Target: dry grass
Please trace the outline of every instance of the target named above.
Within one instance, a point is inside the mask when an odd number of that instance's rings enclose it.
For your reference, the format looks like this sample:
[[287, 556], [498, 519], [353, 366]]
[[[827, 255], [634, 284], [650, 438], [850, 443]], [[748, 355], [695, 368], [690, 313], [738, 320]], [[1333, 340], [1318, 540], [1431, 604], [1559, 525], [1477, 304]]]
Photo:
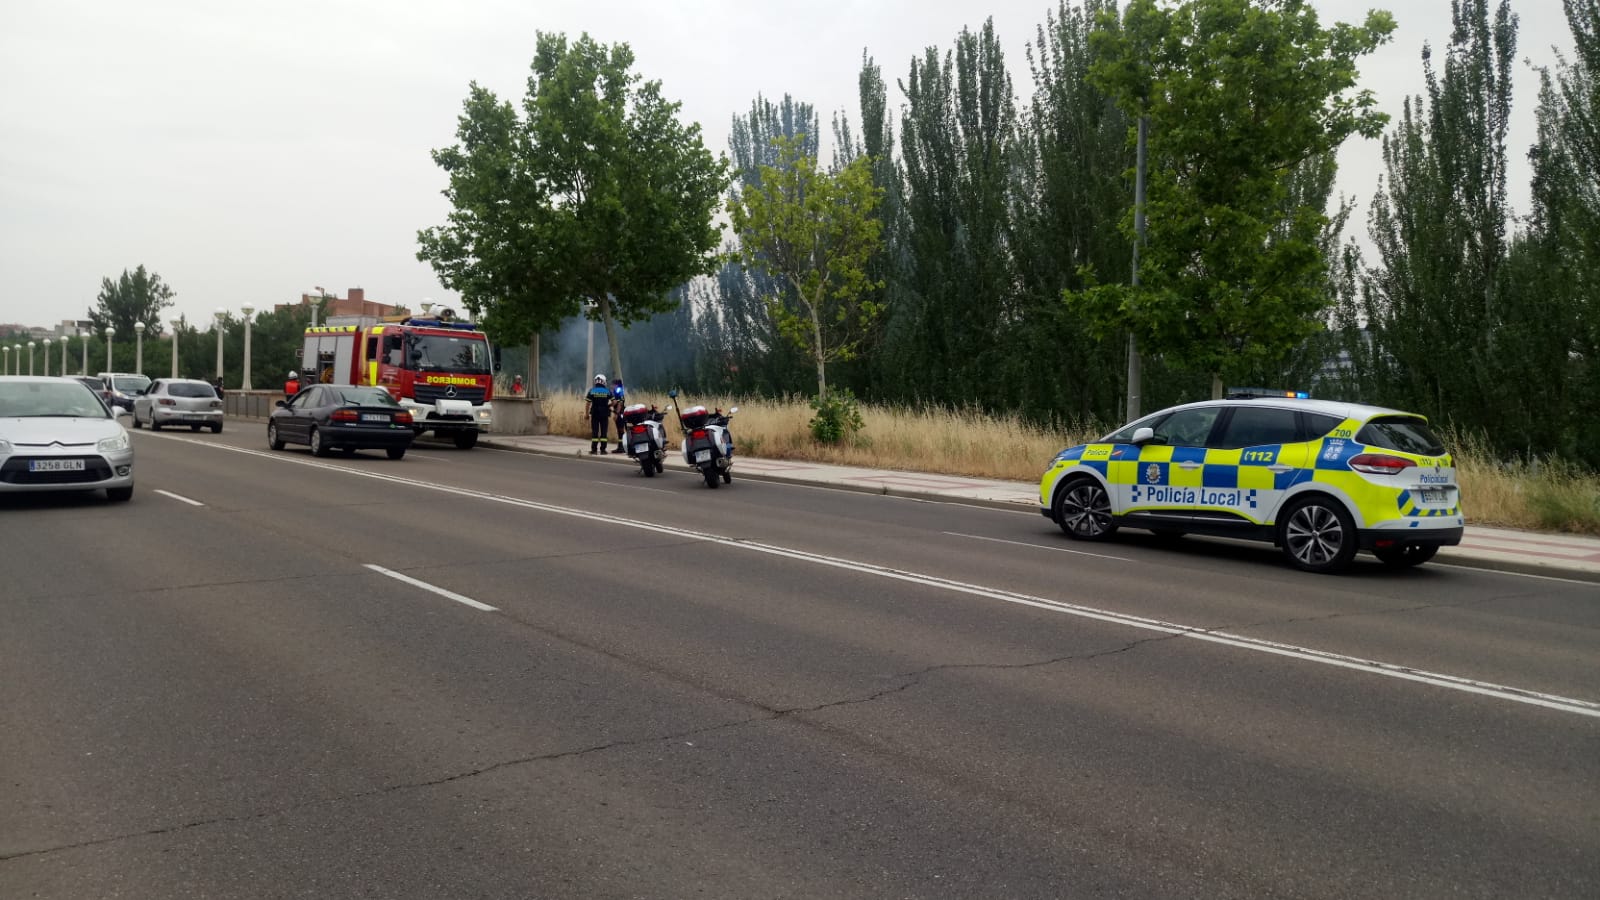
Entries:
[[[1056, 452], [1095, 437], [1104, 430], [1092, 425], [1060, 430], [1045, 429], [1024, 422], [1015, 415], [990, 415], [970, 410], [919, 409], [861, 405], [865, 427], [854, 443], [832, 446], [815, 443], [807, 425], [814, 412], [804, 398], [737, 400], [725, 397], [692, 397], [689, 402], [725, 408], [741, 406], [733, 430], [741, 450], [754, 456], [1029, 482], [1036, 482]], [[1479, 437], [1450, 433], [1442, 437], [1455, 454], [1466, 514], [1471, 523], [1523, 529], [1600, 534], [1600, 477], [1559, 461], [1503, 462]], [[545, 398], [553, 433], [587, 438], [589, 428], [581, 397], [571, 392]], [[670, 401], [664, 394], [630, 393], [630, 401], [665, 407]], [[669, 416], [669, 436], [676, 436], [676, 425]]]

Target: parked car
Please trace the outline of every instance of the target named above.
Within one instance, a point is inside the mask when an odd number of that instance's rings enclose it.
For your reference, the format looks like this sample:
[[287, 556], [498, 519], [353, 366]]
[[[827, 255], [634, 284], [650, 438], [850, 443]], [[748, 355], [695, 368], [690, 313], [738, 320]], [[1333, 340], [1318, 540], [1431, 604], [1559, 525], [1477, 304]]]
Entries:
[[212, 385], [204, 381], [189, 379], [160, 379], [151, 383], [147, 389], [134, 398], [132, 424], [135, 429], [148, 423], [153, 431], [166, 426], [188, 426], [193, 432], [208, 427], [214, 434], [223, 431], [223, 402]]
[[102, 379], [95, 377], [79, 375], [77, 376], [66, 376], [70, 379], [80, 382], [94, 392], [109, 409], [115, 410], [111, 402], [111, 392]]
[[1390, 566], [1407, 567], [1427, 562], [1442, 547], [1460, 543], [1464, 521], [1452, 457], [1421, 415], [1372, 406], [1306, 399], [1257, 397], [1195, 403], [1168, 409], [1134, 421], [1095, 442], [1062, 450], [1041, 480], [1040, 511], [1076, 540], [1105, 540], [1120, 527], [1142, 528], [1170, 538], [1192, 532], [1276, 543], [1292, 566], [1312, 572], [1336, 572], [1346, 567], [1358, 550], [1367, 550]]
[[325, 457], [337, 448], [349, 455], [360, 449], [384, 449], [390, 459], [401, 459], [414, 439], [412, 414], [401, 406], [385, 388], [325, 385], [308, 386], [290, 400], [280, 400], [270, 416], [267, 428], [268, 444], [274, 450], [281, 450], [289, 442], [308, 444], [314, 454]]
[[131, 411], [134, 399], [148, 388], [152, 380], [143, 374], [102, 372], [96, 375], [104, 384], [108, 392], [108, 402], [112, 405]]
[[104, 489], [110, 501], [126, 501], [132, 498], [134, 454], [127, 432], [95, 393], [77, 379], [61, 377], [0, 376], [0, 493], [50, 491], [83, 491]]

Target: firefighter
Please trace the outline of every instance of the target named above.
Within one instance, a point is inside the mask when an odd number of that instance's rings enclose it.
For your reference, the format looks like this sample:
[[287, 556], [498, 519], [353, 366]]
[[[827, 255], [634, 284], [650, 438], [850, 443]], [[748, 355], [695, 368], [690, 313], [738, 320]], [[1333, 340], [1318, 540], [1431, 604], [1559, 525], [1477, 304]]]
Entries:
[[612, 392], [607, 388], [604, 374], [596, 374], [592, 386], [585, 396], [588, 406], [588, 415], [591, 427], [591, 444], [590, 455], [606, 454], [609, 440], [608, 431], [611, 410]]
[[297, 395], [300, 390], [300, 385], [298, 373], [292, 370], [287, 373], [287, 379], [284, 386], [284, 392], [287, 399], [292, 399]]

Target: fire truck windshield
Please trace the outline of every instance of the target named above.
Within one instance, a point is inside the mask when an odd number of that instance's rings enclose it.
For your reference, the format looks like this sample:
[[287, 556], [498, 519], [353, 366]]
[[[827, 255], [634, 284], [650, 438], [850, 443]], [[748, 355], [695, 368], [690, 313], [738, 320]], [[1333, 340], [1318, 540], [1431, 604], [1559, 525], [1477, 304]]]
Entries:
[[408, 353], [411, 368], [418, 370], [471, 374], [490, 374], [491, 362], [487, 341], [480, 335], [458, 337], [454, 336], [423, 334], [409, 334], [408, 339]]

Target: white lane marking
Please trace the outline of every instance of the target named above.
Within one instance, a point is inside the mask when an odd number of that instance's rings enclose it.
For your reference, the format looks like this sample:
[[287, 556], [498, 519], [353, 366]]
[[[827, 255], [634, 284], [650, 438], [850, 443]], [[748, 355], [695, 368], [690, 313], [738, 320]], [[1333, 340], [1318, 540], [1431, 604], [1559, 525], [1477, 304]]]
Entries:
[[598, 485], [623, 489], [632, 491], [635, 490], [641, 490], [674, 495], [679, 496], [678, 492], [670, 491], [662, 489], [633, 485], [627, 485], [601, 481], [592, 481], [591, 483]]
[[431, 483], [373, 471], [333, 466], [318, 461], [208, 442], [204, 446], [442, 493], [721, 545], [890, 579], [1185, 638], [1445, 688], [1600, 719], [1600, 703], [1440, 673], [1395, 664], [1142, 617], [867, 563], [664, 525], [636, 521], [615, 516], [470, 489]]
[[1119, 561], [1133, 562], [1129, 558], [1045, 545], [960, 533], [946, 531], [941, 533], [946, 535], [1033, 548]]
[[1427, 568], [1446, 568], [1469, 572], [1520, 577], [1560, 582], [1590, 587], [1594, 586], [1596, 582], [1535, 573], [1497, 570], [1435, 561], [1431, 563]]
[[374, 564], [364, 564], [366, 568], [392, 578], [449, 599], [483, 611], [497, 611], [497, 608], [465, 596], [410, 577]]
[[177, 494], [163, 490], [157, 489], [153, 492], [162, 495], [196, 507], [203, 507], [205, 504]]

